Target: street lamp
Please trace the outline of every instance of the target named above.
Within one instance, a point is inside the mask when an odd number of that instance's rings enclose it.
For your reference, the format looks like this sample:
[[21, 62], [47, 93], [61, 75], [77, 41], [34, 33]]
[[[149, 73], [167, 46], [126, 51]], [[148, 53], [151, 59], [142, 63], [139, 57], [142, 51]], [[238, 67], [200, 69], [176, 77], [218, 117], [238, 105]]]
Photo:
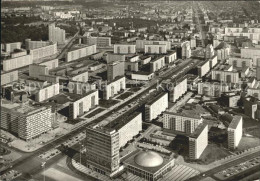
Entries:
[[45, 181], [45, 166], [46, 162], [42, 162], [41, 168], [42, 166], [44, 169], [44, 175], [43, 173], [44, 177], [44, 181]]

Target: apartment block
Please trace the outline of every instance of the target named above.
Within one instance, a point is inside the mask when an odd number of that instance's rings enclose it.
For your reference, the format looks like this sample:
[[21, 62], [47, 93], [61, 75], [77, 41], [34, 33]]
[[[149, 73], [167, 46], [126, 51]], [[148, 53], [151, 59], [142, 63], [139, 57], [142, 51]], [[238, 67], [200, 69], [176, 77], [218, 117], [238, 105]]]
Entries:
[[207, 146], [208, 144], [208, 125], [206, 124], [200, 124], [196, 129], [190, 136], [189, 134], [189, 158], [192, 159], [199, 159], [201, 155]]
[[4, 47], [5, 52], [9, 52], [8, 53], [12, 52], [16, 49], [21, 49], [22, 42], [15, 42], [13, 43], [6, 43], [4, 46]]
[[194, 132], [194, 131], [203, 121], [201, 117], [194, 115], [184, 115], [179, 113], [175, 113], [166, 111], [166, 112], [163, 113], [163, 128], [168, 129], [175, 131], [189, 134]]
[[18, 71], [17, 70], [13, 71], [4, 73], [1, 74], [1, 86], [7, 84], [11, 83], [18, 80]]
[[57, 43], [52, 43], [54, 44], [50, 44], [50, 45], [39, 48], [34, 49], [30, 50], [30, 55], [32, 56], [32, 60], [35, 60], [50, 56], [55, 55], [57, 52]]
[[115, 130], [110, 129], [108, 130], [102, 128], [96, 125], [94, 126], [90, 126], [86, 128], [86, 137], [85, 141], [86, 149], [86, 167], [90, 168], [95, 171], [108, 176], [112, 175], [118, 171], [120, 162], [119, 151], [119, 133]]
[[111, 63], [118, 61], [125, 61], [126, 60], [126, 56], [121, 54], [114, 54], [108, 53], [107, 56], [106, 60], [108, 64]]
[[255, 66], [256, 68], [257, 64], [257, 59], [260, 58], [260, 48], [253, 48], [249, 47], [251, 48], [241, 48], [241, 58], [249, 58], [253, 60], [253, 66]]
[[107, 80], [109, 81], [113, 81], [116, 77], [120, 76], [124, 76], [125, 72], [125, 62], [123, 61], [118, 61], [114, 62], [107, 64]]
[[34, 107], [30, 105], [24, 104], [13, 103], [6, 101], [2, 101], [1, 108], [1, 128], [7, 131], [16, 135], [20, 138], [27, 141], [37, 137], [44, 133], [49, 132], [52, 128], [53, 118], [54, 118], [52, 113], [51, 111], [51, 107]]
[[145, 121], [149, 122], [156, 118], [163, 112], [168, 108], [168, 93], [166, 93], [162, 92], [151, 100], [146, 103], [145, 106]]
[[214, 49], [212, 45], [213, 44], [208, 44], [206, 47], [205, 54], [205, 58], [208, 59], [212, 58], [214, 55]]
[[142, 113], [138, 112], [134, 112], [129, 115], [125, 114], [119, 117], [114, 120], [109, 122], [106, 126], [103, 127], [106, 129], [112, 129], [116, 130], [119, 134], [119, 146], [120, 148], [125, 146], [127, 142], [131, 140], [135, 136], [142, 130]]
[[235, 67], [240, 67], [238, 68], [247, 67], [252, 68], [253, 66], [253, 60], [250, 58], [244, 58], [234, 57], [230, 57], [227, 62], [228, 62], [229, 65], [233, 65]]
[[89, 56], [98, 52], [96, 50], [96, 45], [91, 45], [89, 46], [83, 46], [83, 47], [81, 46], [75, 47], [70, 51], [67, 53], [66, 58], [66, 62], [74, 61], [75, 60], [85, 57]]
[[144, 50], [145, 54], [166, 54], [167, 52], [167, 45], [165, 44], [154, 45], [156, 44], [151, 44], [149, 45], [145, 45], [145, 46]]
[[228, 128], [228, 147], [229, 149], [233, 149], [237, 148], [237, 147], [239, 144], [241, 140], [243, 133], [243, 117], [241, 116], [234, 116]]
[[65, 30], [62, 29], [58, 27], [55, 27], [55, 24], [53, 23], [48, 26], [48, 31], [49, 41], [50, 41], [60, 44], [64, 44], [65, 42], [66, 33]]
[[99, 90], [94, 90], [92, 91], [91, 91], [82, 97], [70, 103], [69, 108], [69, 118], [72, 119], [76, 119], [77, 117], [82, 115], [87, 112], [92, 108], [99, 104], [98, 98], [99, 100], [98, 91]]
[[126, 86], [126, 81], [124, 76], [120, 76], [116, 78], [112, 81], [102, 85], [102, 87], [103, 99], [107, 100], [112, 97], [113, 97], [120, 92], [120, 91], [125, 90]]
[[151, 80], [154, 76], [154, 73], [145, 72], [137, 71], [139, 72], [135, 72], [131, 74], [131, 78], [132, 80], [147, 81]]
[[214, 66], [218, 63], [217, 56], [218, 55], [214, 55], [209, 59], [210, 65], [211, 70], [213, 67], [216, 67]]
[[23, 49], [19, 49], [19, 51], [12, 52], [12, 53], [10, 54], [12, 59], [13, 58], [24, 56], [27, 55], [27, 51]]
[[136, 45], [126, 44], [114, 44], [114, 53], [117, 54], [135, 54], [136, 52]]
[[172, 51], [168, 52], [168, 53], [165, 57], [165, 63], [168, 64], [169, 64], [177, 60], [177, 56], [176, 51]]
[[160, 57], [156, 57], [150, 61], [150, 72], [152, 73], [157, 71], [165, 66], [165, 56], [158, 56]]
[[92, 45], [94, 44], [98, 47], [110, 47], [111, 45], [111, 37], [83, 37], [83, 43], [88, 45]]
[[190, 58], [191, 56], [191, 51], [190, 42], [189, 41], [185, 41], [187, 42], [183, 42], [181, 45], [182, 53], [182, 59]]
[[136, 40], [136, 49], [141, 50], [139, 51], [144, 51], [145, 49], [145, 45], [166, 45], [166, 49], [167, 51], [171, 49], [171, 42], [169, 41], [164, 41], [148, 40], [142, 40], [138, 39], [140, 40]]
[[260, 102], [257, 98], [253, 97], [247, 97], [243, 100], [244, 106], [244, 111], [245, 115], [246, 115], [254, 119], [260, 119]]
[[14, 58], [8, 59], [6, 59], [2, 61], [3, 63], [3, 69], [4, 71], [8, 71], [12, 70], [26, 66], [27, 66], [33, 63], [33, 59], [31, 55], [30, 54], [28, 55], [22, 56]]
[[224, 84], [216, 82], [199, 82], [198, 85], [198, 94], [211, 97], [220, 97], [222, 93], [230, 91], [229, 90], [229, 86], [226, 84]]
[[70, 80], [81, 82], [87, 82], [88, 80], [88, 71], [81, 71], [83, 72], [79, 72], [76, 74], [70, 75]]
[[212, 77], [211, 76], [212, 80], [216, 80], [228, 83], [238, 83], [239, 81], [239, 72], [235, 71], [232, 67], [231, 69], [222, 69], [212, 70], [212, 75], [211, 73]]
[[40, 89], [35, 95], [35, 99], [37, 102], [41, 102], [50, 98], [54, 96], [59, 94], [59, 83], [54, 84], [50, 85], [49, 85], [45, 87]]
[[30, 77], [39, 78], [41, 74], [42, 75], [47, 75], [49, 74], [49, 70], [47, 66], [44, 65], [32, 64], [30, 65], [29, 66], [29, 75]]
[[25, 44], [26, 50], [30, 50], [44, 47], [50, 45], [50, 42], [48, 41], [33, 41], [30, 39], [25, 39]]
[[198, 66], [198, 75], [201, 77], [205, 76], [210, 70], [210, 62], [211, 61], [207, 60], [206, 61], [202, 63], [202, 64]]

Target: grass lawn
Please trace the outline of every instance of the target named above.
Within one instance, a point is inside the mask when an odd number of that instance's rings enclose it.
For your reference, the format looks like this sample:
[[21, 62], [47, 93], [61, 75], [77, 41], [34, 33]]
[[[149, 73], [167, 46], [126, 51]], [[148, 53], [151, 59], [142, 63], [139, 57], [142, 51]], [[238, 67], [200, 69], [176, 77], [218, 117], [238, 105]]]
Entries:
[[119, 101], [111, 99], [109, 100], [101, 100], [99, 101], [99, 105], [102, 107], [107, 108], [111, 107], [119, 102]]
[[127, 98], [132, 95], [134, 94], [131, 92], [126, 92], [121, 95], [117, 97], [117, 99], [123, 100]]
[[260, 145], [260, 140], [259, 138], [249, 137], [242, 137], [242, 138], [238, 146], [238, 150], [240, 151], [245, 150], [249, 148], [255, 147]]
[[226, 150], [225, 149], [220, 147], [215, 144], [209, 144], [204, 151], [200, 157], [199, 161], [200, 160], [203, 164], [208, 164], [225, 157], [231, 154]]
[[100, 108], [97, 109], [89, 114], [84, 117], [86, 118], [90, 118], [100, 113], [106, 109]]

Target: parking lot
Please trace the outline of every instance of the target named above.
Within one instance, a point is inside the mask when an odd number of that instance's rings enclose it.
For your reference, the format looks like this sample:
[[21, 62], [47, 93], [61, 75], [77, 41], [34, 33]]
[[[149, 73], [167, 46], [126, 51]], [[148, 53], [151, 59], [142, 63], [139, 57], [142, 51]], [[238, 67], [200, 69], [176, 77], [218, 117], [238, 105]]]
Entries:
[[247, 170], [253, 167], [258, 166], [260, 165], [260, 156], [255, 158], [239, 164], [235, 166], [229, 168], [217, 173], [217, 174], [213, 175], [222, 180], [224, 180], [232, 176]]

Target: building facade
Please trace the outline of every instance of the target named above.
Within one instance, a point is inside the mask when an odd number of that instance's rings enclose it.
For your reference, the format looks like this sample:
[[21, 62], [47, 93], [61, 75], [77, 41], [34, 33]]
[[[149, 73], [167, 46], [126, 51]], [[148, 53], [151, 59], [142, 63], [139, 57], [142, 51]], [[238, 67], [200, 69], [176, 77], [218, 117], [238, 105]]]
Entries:
[[18, 71], [17, 70], [13, 71], [4, 73], [1, 74], [1, 86], [7, 84], [11, 83], [18, 80]]
[[151, 61], [150, 62], [150, 72], [152, 73], [157, 71], [165, 66], [165, 56], [160, 56], [158, 57], [157, 57]]
[[89, 46], [85, 46], [85, 47], [74, 50], [68, 52], [66, 56], [66, 61], [68, 62], [72, 61], [85, 57], [89, 56], [98, 52], [96, 50], [96, 45], [91, 45]]
[[124, 76], [125, 72], [125, 62], [123, 61], [118, 61], [114, 62], [107, 64], [107, 80], [109, 81], [113, 81], [116, 77], [120, 76]]
[[243, 117], [241, 116], [234, 116], [228, 128], [228, 147], [229, 149], [233, 149], [237, 148], [237, 147], [241, 140], [243, 133]]
[[82, 115], [99, 104], [98, 98], [99, 100], [98, 91], [99, 90], [93, 90], [88, 93], [81, 98], [76, 100], [76, 101], [71, 102], [69, 106], [69, 118], [72, 119], [76, 119], [77, 117]]
[[113, 97], [121, 91], [125, 90], [126, 86], [126, 81], [124, 76], [120, 76], [122, 77], [118, 77], [112, 81], [106, 84], [104, 84], [102, 85], [103, 99], [108, 100], [109, 98]]
[[154, 45], [156, 44], [151, 44], [149, 45], [145, 45], [145, 46], [144, 50], [145, 54], [166, 54], [167, 52], [167, 45], [165, 44]]
[[198, 94], [211, 97], [220, 97], [222, 93], [230, 91], [229, 90], [229, 86], [227, 84], [223, 84], [216, 82], [199, 82], [198, 85]]
[[136, 52], [136, 45], [126, 44], [114, 44], [114, 53], [117, 54], [135, 54]]
[[35, 60], [50, 56], [55, 55], [57, 52], [57, 43], [52, 43], [54, 44], [50, 44], [50, 45], [39, 48], [34, 49], [30, 50], [30, 55], [32, 56], [32, 60]]
[[40, 89], [35, 95], [35, 99], [37, 102], [41, 102], [50, 98], [54, 96], [59, 94], [59, 83], [56, 83]]
[[150, 101], [149, 102], [145, 104], [145, 121], [149, 122], [156, 118], [163, 112], [168, 108], [168, 93], [166, 93], [162, 92]]
[[64, 44], [65, 42], [65, 38], [66, 34], [65, 30], [62, 29], [58, 27], [55, 27], [55, 24], [53, 23], [48, 26], [48, 31], [49, 41], [56, 42], [59, 44]]

